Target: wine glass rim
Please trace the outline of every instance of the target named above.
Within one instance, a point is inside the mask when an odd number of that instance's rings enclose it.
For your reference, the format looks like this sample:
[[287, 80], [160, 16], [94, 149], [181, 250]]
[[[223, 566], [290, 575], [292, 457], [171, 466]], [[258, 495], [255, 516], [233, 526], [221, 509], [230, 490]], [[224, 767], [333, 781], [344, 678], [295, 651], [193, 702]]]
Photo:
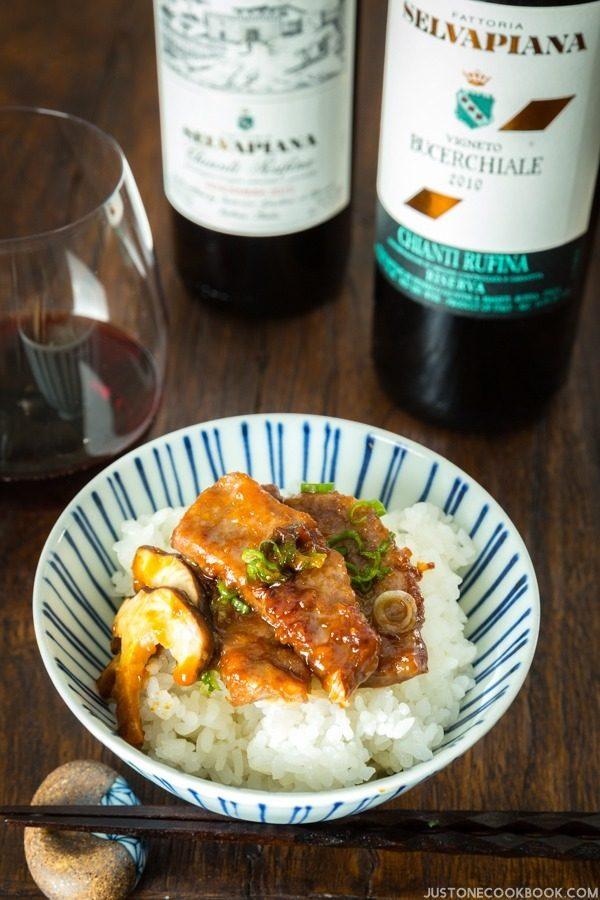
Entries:
[[125, 177], [126, 157], [121, 147], [114, 137], [94, 124], [79, 116], [61, 111], [43, 107], [14, 104], [0, 105], [0, 117], [6, 113], [23, 113], [29, 115], [37, 115], [66, 120], [86, 129], [112, 148], [115, 152], [119, 162], [120, 170], [114, 185], [102, 200], [94, 203], [88, 211], [62, 226], [15, 237], [0, 238], [0, 251], [11, 245], [24, 244], [57, 237], [65, 235], [96, 215], [115, 195], [121, 189]]

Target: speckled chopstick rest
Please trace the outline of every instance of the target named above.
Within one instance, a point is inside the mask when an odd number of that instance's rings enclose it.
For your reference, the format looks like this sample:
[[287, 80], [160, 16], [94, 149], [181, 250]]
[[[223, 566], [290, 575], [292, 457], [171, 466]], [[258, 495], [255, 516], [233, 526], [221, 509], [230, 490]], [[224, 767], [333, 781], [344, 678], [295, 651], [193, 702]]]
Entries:
[[[136, 837], [56, 831], [43, 828], [27, 828], [24, 841], [26, 859], [32, 877], [44, 895], [52, 900], [119, 900], [128, 896], [138, 882], [146, 863], [146, 843]], [[31, 801], [32, 805], [53, 804], [100, 804], [105, 806], [140, 805], [139, 801], [122, 776], [98, 761], [77, 760], [65, 764], [49, 774], [39, 787]]]

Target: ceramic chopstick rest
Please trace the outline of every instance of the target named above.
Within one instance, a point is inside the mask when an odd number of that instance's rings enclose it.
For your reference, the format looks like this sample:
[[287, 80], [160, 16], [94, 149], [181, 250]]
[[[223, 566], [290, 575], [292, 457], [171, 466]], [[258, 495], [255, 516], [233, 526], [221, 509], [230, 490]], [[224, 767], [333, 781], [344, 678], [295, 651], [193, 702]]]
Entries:
[[[63, 831], [40, 828], [27, 828], [24, 840], [27, 863], [32, 877], [44, 895], [52, 900], [121, 900], [129, 895], [138, 882], [146, 863], [146, 844], [138, 837]], [[32, 800], [32, 805], [52, 804], [59, 805], [139, 805], [139, 801], [124, 779], [112, 769], [98, 761], [78, 760], [67, 763], [50, 773], [38, 788]]]

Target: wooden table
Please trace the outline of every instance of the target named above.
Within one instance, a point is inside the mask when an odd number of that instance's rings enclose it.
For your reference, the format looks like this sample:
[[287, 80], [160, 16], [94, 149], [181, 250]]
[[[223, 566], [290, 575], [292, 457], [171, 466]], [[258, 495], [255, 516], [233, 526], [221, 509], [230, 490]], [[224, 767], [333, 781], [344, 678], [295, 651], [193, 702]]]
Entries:
[[[256, 411], [311, 411], [366, 421], [423, 442], [465, 468], [499, 500], [522, 532], [537, 568], [543, 604], [541, 637], [530, 677], [508, 714], [475, 748], [443, 772], [398, 801], [398, 805], [417, 808], [597, 809], [600, 730], [594, 669], [598, 670], [597, 556], [599, 493], [597, 459], [598, 440], [600, 316], [597, 301], [598, 259], [588, 284], [588, 296], [570, 380], [545, 417], [533, 426], [498, 439], [460, 435], [424, 425], [394, 408], [379, 389], [369, 358], [374, 190], [385, 5], [377, 0], [365, 3], [358, 93], [362, 121], [357, 144], [353, 255], [345, 288], [338, 301], [297, 321], [247, 323], [212, 312], [186, 296], [173, 269], [168, 205], [162, 193], [152, 15], [149, 0], [109, 0], [77, 4], [69, 0], [22, 0], [4, 4], [0, 46], [0, 101], [60, 108], [95, 122], [119, 139], [133, 168], [154, 231], [171, 319], [171, 346], [166, 397], [150, 436], [213, 417]], [[166, 842], [155, 845], [138, 896], [143, 898], [334, 897], [423, 897], [427, 888], [481, 886], [592, 886], [599, 879], [591, 864], [335, 851], [296, 848], [287, 850]], [[51, 685], [37, 653], [30, 610], [34, 567], [46, 536], [63, 507], [90, 476], [86, 475], [40, 485], [0, 486], [0, 623], [0, 802], [27, 802], [42, 778], [56, 765], [78, 757], [99, 758], [124, 770], [75, 720]], [[40, 896], [25, 867], [20, 833], [0, 830], [0, 897]], [[168, 797], [126, 771], [144, 801], [165, 802]]]

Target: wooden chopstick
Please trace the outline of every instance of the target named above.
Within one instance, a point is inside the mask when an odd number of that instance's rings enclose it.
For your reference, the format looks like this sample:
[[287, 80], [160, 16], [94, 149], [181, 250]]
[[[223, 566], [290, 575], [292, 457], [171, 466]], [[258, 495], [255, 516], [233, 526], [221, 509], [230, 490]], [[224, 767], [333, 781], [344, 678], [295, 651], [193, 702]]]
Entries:
[[327, 823], [311, 825], [270, 825], [225, 818], [193, 807], [170, 806], [109, 807], [105, 806], [1, 806], [0, 819], [11, 825], [118, 834], [142, 834], [154, 837], [182, 836], [214, 841], [254, 843], [265, 845], [311, 845], [335, 848], [352, 848], [480, 854], [511, 857], [532, 856], [562, 859], [600, 860], [600, 814], [575, 812], [540, 813], [536, 812], [487, 812], [467, 811], [425, 812], [409, 810], [382, 810]]

